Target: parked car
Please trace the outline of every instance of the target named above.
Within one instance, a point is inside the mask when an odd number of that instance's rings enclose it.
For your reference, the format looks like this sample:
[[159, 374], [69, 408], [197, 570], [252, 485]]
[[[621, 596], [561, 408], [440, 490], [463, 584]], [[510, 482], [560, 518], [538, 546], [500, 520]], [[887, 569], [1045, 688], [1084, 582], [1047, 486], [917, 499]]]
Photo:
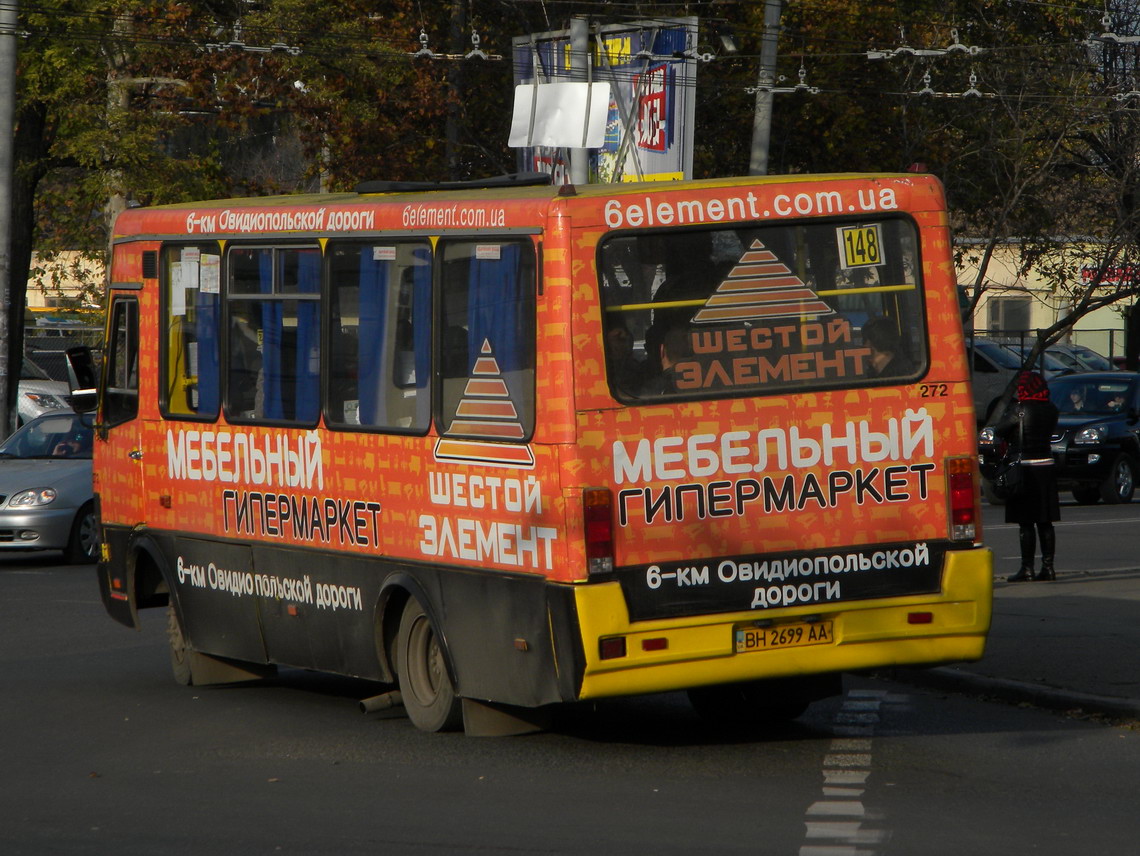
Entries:
[[975, 338], [966, 342], [971, 361], [973, 394], [976, 415], [979, 425], [986, 425], [994, 405], [1020, 368], [1020, 362], [1012, 352], [992, 340]]
[[[972, 376], [975, 410], [979, 425], [984, 425], [992, 421], [994, 407], [1010, 382], [1022, 368], [1023, 361], [1016, 345], [1007, 345], [991, 339], [975, 338], [967, 341], [967, 346], [972, 352]], [[1044, 373], [1047, 380], [1068, 370], [1063, 365], [1046, 356]]]
[[59, 411], [35, 418], [16, 431], [0, 447], [0, 551], [57, 549], [65, 551], [66, 559], [74, 563], [95, 562], [99, 548], [99, 534], [94, 499], [92, 475], [93, 418], [68, 411]]
[[[1045, 353], [1049, 359], [1063, 367], [1062, 371], [1056, 373], [1069, 373], [1090, 371], [1089, 367], [1074, 355], [1068, 352], [1061, 350], [1056, 346], [1051, 346], [1046, 349]], [[1019, 353], [1027, 354], [1029, 349], [1027, 345], [1025, 348], [1014, 348], [1015, 354]]]
[[[1049, 346], [1043, 355], [1038, 355], [1032, 367], [1043, 374], [1046, 380], [1067, 373], [1089, 371], [1087, 367], [1074, 357], [1066, 353], [1061, 353], [1056, 350], [1056, 346]], [[1022, 345], [1006, 343], [1002, 346], [1008, 348], [1023, 364], [1032, 349], [1031, 343]]]
[[1140, 374], [1113, 371], [1070, 375], [1050, 381], [1050, 398], [1061, 413], [1052, 446], [1060, 487], [1071, 490], [1075, 499], [1082, 503], [1126, 503], [1132, 500], [1140, 467]]
[[[1046, 378], [1068, 372], [1110, 371], [1117, 368], [1111, 361], [1089, 348], [1083, 346], [1066, 343], [1056, 343], [1046, 348], [1046, 356], [1043, 361]], [[1031, 346], [1027, 345], [1007, 345], [1017, 355], [1026, 355]]]
[[22, 364], [21, 375], [18, 386], [18, 424], [23, 424], [45, 413], [60, 410], [70, 410], [67, 398], [70, 392], [67, 382], [53, 380], [46, 372], [26, 356]]
[[1070, 343], [1055, 343], [1048, 351], [1064, 361], [1062, 354], [1068, 355], [1082, 366], [1078, 371], [1112, 371], [1118, 368], [1111, 360], [1087, 346]]

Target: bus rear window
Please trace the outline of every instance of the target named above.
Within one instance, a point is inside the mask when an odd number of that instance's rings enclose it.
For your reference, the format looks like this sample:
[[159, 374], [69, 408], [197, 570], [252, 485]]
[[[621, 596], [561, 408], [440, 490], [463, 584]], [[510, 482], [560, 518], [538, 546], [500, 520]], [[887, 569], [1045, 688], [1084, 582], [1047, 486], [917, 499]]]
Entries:
[[927, 352], [916, 228], [908, 218], [866, 221], [782, 224], [714, 230], [661, 231], [612, 236], [599, 247], [599, 264], [610, 387], [618, 399], [633, 403], [673, 398], [730, 397], [914, 380], [926, 371]]

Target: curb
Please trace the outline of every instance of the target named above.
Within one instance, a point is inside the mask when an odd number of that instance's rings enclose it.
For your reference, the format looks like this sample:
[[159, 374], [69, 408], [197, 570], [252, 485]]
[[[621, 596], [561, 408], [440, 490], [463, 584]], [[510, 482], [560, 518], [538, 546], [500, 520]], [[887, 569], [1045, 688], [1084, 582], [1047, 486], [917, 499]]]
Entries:
[[984, 676], [951, 667], [936, 667], [927, 669], [898, 668], [887, 673], [891, 679], [912, 684], [950, 690], [972, 695], [983, 695], [1014, 703], [1027, 703], [1037, 707], [1064, 712], [1069, 712], [1077, 709], [1118, 719], [1140, 719], [1140, 701], [1129, 699], [1084, 693], [1016, 680]]

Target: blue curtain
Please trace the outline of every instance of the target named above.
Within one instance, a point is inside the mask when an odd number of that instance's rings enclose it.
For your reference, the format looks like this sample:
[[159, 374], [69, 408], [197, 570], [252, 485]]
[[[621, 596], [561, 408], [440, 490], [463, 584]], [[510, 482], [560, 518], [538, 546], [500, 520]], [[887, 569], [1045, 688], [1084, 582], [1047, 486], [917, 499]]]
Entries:
[[[282, 303], [277, 300], [261, 301], [262, 364], [261, 369], [262, 391], [263, 395], [260, 416], [269, 419], [284, 419], [281, 393], [282, 373]], [[259, 253], [259, 293], [270, 296], [273, 291], [273, 251], [262, 249]]]
[[[316, 301], [299, 301], [297, 311], [298, 318], [295, 363], [295, 410], [292, 417], [303, 422], [315, 422], [319, 416], [320, 404], [320, 373], [319, 358], [320, 336], [319, 332], [320, 304]], [[321, 258], [319, 251], [306, 251], [298, 252], [298, 281], [300, 294], [320, 294]]]
[[424, 247], [414, 251], [413, 256], [418, 263], [413, 270], [413, 317], [416, 384], [416, 389], [427, 389], [430, 373], [431, 345], [431, 327], [432, 269], [430, 248]]
[[384, 387], [381, 370], [387, 297], [389, 263], [373, 259], [372, 246], [368, 245], [360, 248], [359, 269], [358, 387], [360, 424], [365, 425], [381, 425], [384, 420]]
[[197, 382], [198, 398], [195, 411], [201, 415], [212, 415], [218, 412], [220, 397], [219, 373], [220, 369], [219, 347], [220, 301], [218, 294], [202, 293], [199, 289], [197, 293], [195, 310], [196, 326], [195, 334], [198, 351]]
[[521, 282], [519, 274], [520, 244], [501, 244], [499, 260], [472, 260], [469, 276], [468, 313], [468, 367], [472, 366], [479, 354], [484, 340], [489, 339], [500, 369], [505, 372], [525, 367], [528, 357], [520, 352], [520, 301], [527, 283]]
[[[319, 412], [319, 364], [314, 357], [319, 346], [319, 302], [285, 300], [274, 293], [273, 270], [274, 250], [259, 251], [259, 293], [274, 298], [261, 302], [262, 365], [261, 372], [263, 399], [259, 416], [268, 419], [292, 419], [309, 422], [317, 420]], [[296, 252], [299, 291], [304, 294], [319, 294], [321, 263], [319, 252]], [[286, 364], [284, 318], [287, 303], [296, 305], [297, 327], [291, 366]]]

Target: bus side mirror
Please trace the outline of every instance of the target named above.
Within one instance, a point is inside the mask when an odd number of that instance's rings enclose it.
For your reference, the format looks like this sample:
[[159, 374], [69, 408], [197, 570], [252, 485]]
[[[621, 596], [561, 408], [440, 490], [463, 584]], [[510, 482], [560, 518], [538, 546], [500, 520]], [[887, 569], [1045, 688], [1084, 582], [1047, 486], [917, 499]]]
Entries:
[[84, 344], [67, 349], [66, 354], [70, 392], [69, 402], [74, 410], [79, 413], [87, 413], [95, 410], [98, 402], [98, 377], [94, 359], [90, 348]]

